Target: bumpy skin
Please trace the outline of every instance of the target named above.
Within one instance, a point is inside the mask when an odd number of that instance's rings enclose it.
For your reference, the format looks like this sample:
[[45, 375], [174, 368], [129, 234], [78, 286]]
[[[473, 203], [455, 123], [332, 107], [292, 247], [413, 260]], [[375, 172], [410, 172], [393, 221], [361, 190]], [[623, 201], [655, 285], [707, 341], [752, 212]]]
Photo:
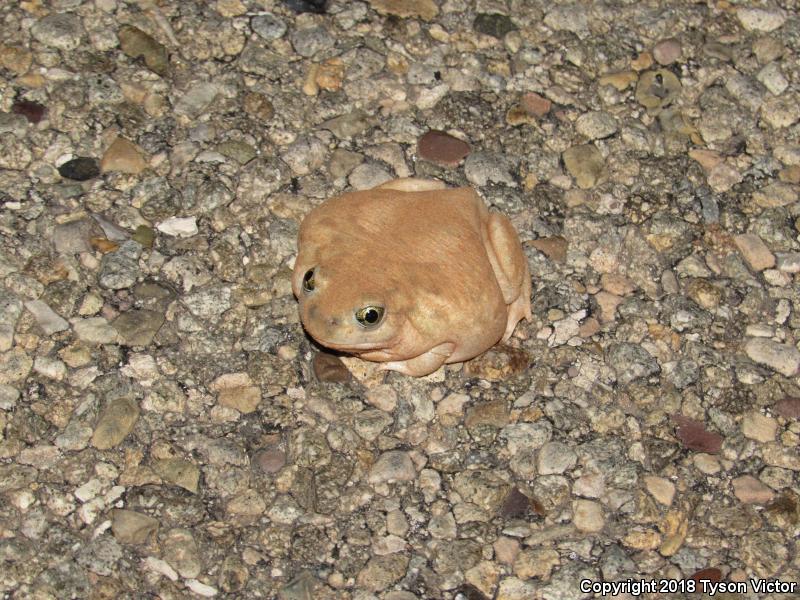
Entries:
[[[300, 303], [300, 318], [307, 332], [321, 345], [384, 364], [383, 368], [415, 376], [430, 374], [443, 364], [468, 360], [509, 337], [520, 318], [531, 318], [530, 305], [531, 283], [528, 264], [515, 229], [504, 215], [490, 211], [471, 188], [444, 189], [440, 182], [401, 178], [371, 190], [348, 193], [329, 200], [312, 210], [300, 225], [298, 252], [293, 275], [293, 290]], [[374, 327], [364, 327], [355, 319], [355, 312], [366, 306], [383, 306], [384, 318]], [[313, 268], [313, 291], [304, 290], [303, 277]]]

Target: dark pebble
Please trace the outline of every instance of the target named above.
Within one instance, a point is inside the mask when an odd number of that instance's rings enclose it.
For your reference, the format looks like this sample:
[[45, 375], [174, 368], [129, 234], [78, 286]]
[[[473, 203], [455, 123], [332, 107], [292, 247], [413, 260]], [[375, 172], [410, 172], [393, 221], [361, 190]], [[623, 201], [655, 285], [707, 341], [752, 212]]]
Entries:
[[417, 148], [419, 156], [425, 160], [429, 161], [442, 166], [451, 167], [457, 166], [470, 152], [470, 148], [469, 144], [442, 131], [431, 130], [425, 134], [419, 139]]
[[789, 419], [800, 419], [800, 398], [786, 397], [774, 405], [773, 410], [779, 415]]
[[484, 13], [480, 13], [476, 17], [473, 23], [473, 27], [475, 31], [494, 37], [501, 40], [506, 34], [517, 29], [516, 27], [508, 16], [494, 13], [490, 14]]
[[313, 366], [314, 374], [320, 382], [327, 383], [341, 383], [349, 381], [353, 376], [338, 357], [332, 354], [321, 352], [316, 354], [313, 360]]
[[99, 163], [96, 159], [88, 157], [78, 157], [64, 163], [58, 167], [58, 172], [62, 177], [78, 181], [85, 181], [97, 177], [100, 173]]
[[307, 13], [325, 14], [327, 9], [328, 0], [284, 0], [285, 5], [296, 13]]
[[517, 488], [513, 488], [508, 494], [505, 499], [500, 510], [500, 514], [503, 518], [508, 519], [524, 518], [532, 514], [544, 516], [545, 512], [543, 506], [537, 500], [530, 498], [525, 495]]
[[717, 454], [721, 448], [723, 440], [722, 435], [707, 431], [703, 423], [697, 421], [679, 414], [672, 414], [672, 420], [677, 425], [676, 434], [686, 449], [712, 454]]
[[272, 474], [276, 473], [282, 469], [286, 463], [286, 456], [284, 452], [277, 448], [269, 448], [271, 449], [260, 450], [255, 454], [253, 462], [261, 472]]
[[42, 119], [46, 110], [44, 106], [35, 102], [26, 100], [17, 100], [12, 105], [12, 112], [23, 116], [31, 123], [39, 123]]

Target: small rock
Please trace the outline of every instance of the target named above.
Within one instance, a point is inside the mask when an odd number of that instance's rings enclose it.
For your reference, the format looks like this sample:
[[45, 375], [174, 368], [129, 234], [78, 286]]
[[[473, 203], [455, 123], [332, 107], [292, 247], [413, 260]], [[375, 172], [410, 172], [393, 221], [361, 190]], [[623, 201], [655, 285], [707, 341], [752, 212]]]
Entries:
[[263, 39], [271, 41], [281, 38], [287, 30], [287, 25], [281, 19], [270, 13], [262, 13], [253, 17], [250, 24], [253, 31]]
[[80, 45], [84, 30], [82, 22], [78, 15], [71, 13], [52, 13], [35, 22], [30, 29], [32, 36], [44, 45], [67, 51], [75, 50]]
[[680, 42], [674, 38], [669, 38], [659, 42], [654, 46], [652, 54], [654, 59], [661, 65], [668, 65], [676, 61], [681, 56], [682, 50]]
[[338, 139], [350, 139], [362, 133], [372, 126], [373, 120], [363, 110], [357, 109], [350, 113], [338, 116], [328, 120], [319, 125], [320, 128], [330, 130]]
[[707, 181], [709, 185], [714, 192], [721, 193], [728, 191], [743, 180], [742, 174], [732, 166], [725, 162], [721, 162], [709, 170], [707, 177]]
[[644, 480], [647, 488], [651, 495], [661, 504], [667, 506], [671, 506], [675, 493], [675, 485], [670, 481], [662, 477], [650, 476], [645, 476]]
[[116, 330], [120, 338], [120, 343], [129, 346], [146, 346], [151, 343], [166, 319], [164, 315], [155, 311], [144, 309], [134, 309], [123, 313], [112, 322], [112, 325]]
[[742, 431], [745, 437], [764, 443], [775, 440], [778, 428], [778, 423], [774, 418], [763, 415], [756, 411], [751, 411], [746, 414], [742, 421]]
[[552, 441], [545, 444], [539, 451], [537, 462], [538, 471], [540, 475], [561, 474], [575, 466], [577, 459], [577, 453], [564, 443]]
[[115, 509], [111, 511], [111, 525], [114, 536], [120, 543], [129, 544], [145, 544], [151, 537], [155, 535], [159, 527], [159, 523], [157, 519], [135, 511], [123, 509]]
[[770, 32], [780, 28], [784, 23], [786, 19], [785, 13], [780, 9], [771, 10], [759, 8], [743, 7], [736, 8], [736, 16], [746, 31]]
[[104, 317], [92, 317], [90, 318], [73, 320], [73, 325], [77, 338], [82, 341], [94, 344], [105, 344], [116, 343], [118, 340], [118, 335], [116, 331], [108, 322]]
[[469, 182], [476, 186], [482, 187], [492, 183], [504, 184], [510, 187], [516, 187], [516, 183], [511, 173], [511, 166], [506, 158], [500, 154], [485, 152], [475, 152], [468, 155], [464, 165], [464, 172]]
[[524, 579], [537, 578], [544, 580], [548, 579], [554, 567], [558, 566], [561, 562], [558, 552], [549, 547], [540, 548], [526, 549], [518, 554], [513, 564], [514, 574], [519, 577]]
[[456, 167], [470, 152], [470, 148], [469, 144], [442, 131], [431, 130], [418, 139], [417, 152], [422, 159], [447, 167]]
[[156, 229], [164, 234], [176, 237], [191, 237], [197, 234], [199, 230], [197, 224], [197, 217], [171, 217], [156, 225]]
[[13, 386], [5, 384], [0, 384], [0, 410], [9, 411], [13, 409], [20, 397], [20, 392]]
[[290, 36], [292, 45], [297, 53], [302, 57], [309, 58], [334, 46], [335, 40], [325, 27], [320, 26], [294, 30]]
[[554, 236], [552, 237], [542, 238], [534, 240], [526, 241], [526, 244], [532, 246], [547, 256], [552, 261], [562, 264], [566, 262], [568, 246], [567, 240], [560, 236]]
[[741, 234], [734, 237], [734, 242], [751, 269], [755, 271], [760, 271], [771, 268], [775, 266], [775, 257], [757, 234]]
[[174, 109], [175, 113], [190, 118], [194, 118], [205, 113], [220, 94], [220, 87], [216, 82], [201, 81], [191, 85], [176, 103]]
[[142, 251], [141, 246], [133, 241], [127, 241], [114, 251], [108, 253], [103, 257], [98, 282], [102, 287], [112, 290], [126, 289], [134, 285], [138, 279], [139, 273], [138, 259]]
[[15, 114], [22, 115], [30, 123], [35, 124], [41, 122], [46, 111], [46, 107], [36, 102], [21, 99], [14, 102], [11, 107], [11, 112]]
[[91, 441], [94, 447], [101, 450], [107, 450], [120, 444], [132, 430], [139, 417], [140, 412], [138, 404], [132, 398], [122, 397], [110, 401], [106, 406], [97, 422]]
[[783, 74], [779, 66], [775, 61], [764, 66], [759, 72], [756, 77], [774, 96], [779, 96], [788, 88], [789, 82]]
[[410, 456], [408, 452], [396, 450], [392, 451], [384, 452], [372, 466], [370, 470], [368, 478], [369, 482], [373, 484], [378, 483], [401, 481], [412, 481], [416, 479], [417, 474]]
[[605, 523], [602, 506], [598, 503], [590, 500], [579, 499], [573, 502], [573, 523], [578, 530], [587, 533], [595, 533], [602, 530]]
[[770, 184], [759, 190], [753, 193], [752, 197], [756, 204], [765, 208], [770, 208], [786, 206], [797, 202], [799, 197], [797, 186], [780, 182]]
[[265, 473], [270, 474], [278, 473], [286, 464], [287, 458], [285, 453], [277, 447], [258, 451], [253, 458], [253, 464], [260, 470]]
[[373, 163], [362, 163], [353, 169], [348, 178], [348, 181], [353, 188], [357, 190], [369, 190], [394, 178], [387, 170]]
[[620, 92], [623, 91], [638, 81], [638, 76], [635, 71], [622, 71], [624, 72], [612, 73], [602, 76], [599, 80], [599, 84], [602, 86], [611, 86]]
[[528, 92], [520, 98], [519, 106], [527, 113], [538, 118], [544, 117], [548, 113], [549, 113], [553, 103], [548, 99], [534, 92]]
[[189, 530], [185, 529], [173, 529], [168, 532], [163, 541], [162, 554], [170, 565], [184, 578], [194, 578], [198, 576], [202, 570], [202, 566], [199, 553], [196, 542]]
[[605, 170], [604, 160], [598, 149], [593, 144], [586, 144], [571, 147], [564, 152], [562, 156], [565, 166], [570, 175], [574, 177], [579, 188], [584, 189], [588, 189], [594, 187], [599, 181]]
[[602, 139], [610, 136], [617, 132], [618, 128], [617, 122], [615, 117], [609, 113], [602, 111], [593, 111], [584, 114], [579, 117], [575, 124], [577, 132], [590, 140]]
[[608, 364], [616, 371], [618, 381], [623, 384], [627, 384], [637, 379], [649, 377], [660, 372], [660, 368], [657, 361], [640, 345], [629, 343], [613, 344], [607, 352], [606, 356]]
[[800, 398], [788, 397], [779, 401], [774, 405], [772, 410], [777, 414], [787, 419], [793, 419], [797, 420], [800, 419]]
[[34, 361], [33, 368], [35, 372], [45, 377], [59, 381], [63, 380], [67, 373], [67, 366], [61, 361], [51, 357], [41, 356], [37, 356]]
[[255, 386], [247, 373], [242, 372], [240, 373], [232, 373], [221, 375], [211, 384], [210, 388], [218, 393], [218, 399], [220, 404], [235, 409], [244, 414], [248, 414], [255, 411], [261, 401], [261, 392], [259, 388]]
[[162, 76], [167, 75], [169, 64], [169, 60], [166, 48], [160, 43], [148, 34], [138, 28], [128, 25], [124, 25], [118, 33], [121, 48], [124, 54], [134, 59], [142, 58], [148, 68], [155, 73]]
[[369, 559], [364, 568], [359, 572], [356, 580], [358, 585], [361, 587], [374, 592], [379, 592], [385, 590], [401, 579], [405, 575], [409, 560], [409, 557], [404, 554], [392, 554], [384, 556], [375, 556]]
[[439, 14], [439, 8], [434, 0], [368, 0], [371, 7], [379, 13], [393, 15], [402, 18], [419, 17], [425, 20], [430, 20]]
[[85, 181], [97, 177], [100, 173], [100, 166], [98, 162], [95, 158], [85, 157], [78, 157], [61, 164], [58, 168], [58, 172], [62, 177], [78, 181]]
[[199, 596], [210, 598], [215, 596], [219, 593], [219, 589], [194, 579], [187, 579], [185, 582], [187, 588], [195, 594]]
[[384, 384], [380, 384], [369, 389], [366, 394], [366, 401], [373, 406], [387, 412], [392, 412], [396, 407], [398, 399], [396, 391], [391, 386]]
[[503, 345], [498, 345], [464, 364], [464, 374], [468, 377], [475, 377], [491, 381], [500, 381], [525, 372], [532, 359], [525, 350]]
[[126, 139], [118, 136], [115, 141], [111, 144], [104, 154], [100, 162], [100, 168], [103, 173], [110, 172], [119, 172], [137, 175], [147, 167], [147, 163], [140, 149], [134, 144]]
[[796, 95], [785, 93], [778, 97], [772, 97], [765, 100], [760, 106], [760, 110], [762, 118], [767, 124], [776, 129], [790, 127], [800, 119], [800, 104]]
[[734, 494], [742, 503], [749, 504], [756, 504], [765, 505], [772, 501], [774, 494], [770, 488], [766, 486], [757, 479], [749, 475], [745, 475], [737, 478], [732, 481]]
[[165, 577], [172, 581], [177, 581], [178, 577], [179, 577], [177, 573], [166, 561], [148, 555], [142, 562], [143, 567], [147, 570]]
[[636, 100], [654, 114], [671, 105], [680, 95], [682, 88], [680, 81], [669, 69], [660, 69], [656, 71], [645, 71], [639, 78], [635, 94]]
[[312, 365], [314, 373], [318, 380], [323, 383], [343, 383], [351, 380], [352, 376], [350, 372], [345, 366], [338, 356], [325, 352], [319, 352], [313, 357]]
[[708, 431], [702, 423], [679, 414], [672, 414], [672, 420], [677, 424], [676, 435], [684, 446], [689, 449], [710, 454], [716, 454], [721, 448], [723, 439], [721, 435]]
[[274, 115], [274, 108], [271, 102], [265, 95], [255, 92], [249, 92], [244, 95], [243, 104], [243, 108], [246, 113], [264, 123], [270, 122]]
[[800, 352], [792, 345], [778, 343], [768, 339], [762, 338], [750, 338], [745, 345], [745, 351], [748, 357], [755, 362], [766, 366], [778, 372], [787, 377], [791, 377], [797, 374], [800, 369]]
[[475, 18], [473, 24], [473, 29], [480, 33], [494, 37], [502, 40], [507, 33], [518, 29], [508, 16], [496, 13], [478, 13]]
[[192, 462], [176, 457], [156, 461], [153, 466], [153, 470], [165, 481], [178, 486], [192, 493], [197, 493], [200, 474], [199, 468]]
[[5, 45], [0, 41], [0, 66], [19, 76], [23, 76], [28, 72], [33, 61], [32, 53], [25, 49], [14, 46]]

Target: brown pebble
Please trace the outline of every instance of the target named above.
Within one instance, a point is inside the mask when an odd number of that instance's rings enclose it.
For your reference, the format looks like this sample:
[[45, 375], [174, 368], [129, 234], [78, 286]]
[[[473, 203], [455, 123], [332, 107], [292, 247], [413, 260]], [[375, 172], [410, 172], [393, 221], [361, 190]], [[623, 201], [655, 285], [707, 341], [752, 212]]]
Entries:
[[41, 121], [45, 112], [45, 107], [38, 103], [26, 100], [18, 100], [13, 103], [11, 108], [13, 113], [22, 115], [31, 123], [35, 124]]
[[549, 100], [534, 92], [530, 92], [523, 95], [520, 100], [520, 107], [525, 111], [530, 114], [541, 118], [549, 112], [552, 106], [552, 102]]
[[465, 363], [463, 372], [468, 377], [475, 377], [483, 379], [497, 381], [520, 374], [526, 370], [530, 362], [530, 357], [524, 350], [503, 345], [497, 345], [483, 354]]
[[562, 263], [566, 262], [568, 243], [566, 239], [560, 236], [554, 236], [546, 238], [542, 238], [525, 242], [532, 246], [547, 256], [547, 257], [555, 262]]
[[286, 463], [286, 456], [284, 452], [277, 448], [271, 448], [258, 451], [253, 458], [253, 463], [257, 468], [266, 473], [276, 473], [282, 469]]
[[789, 419], [800, 419], [800, 398], [786, 397], [776, 403], [773, 407], [774, 412], [783, 417]]
[[419, 139], [417, 149], [420, 157], [426, 160], [442, 166], [451, 167], [457, 166], [470, 152], [470, 147], [467, 143], [444, 132], [435, 130], [431, 130], [425, 134]]
[[314, 374], [320, 382], [327, 383], [342, 383], [352, 380], [352, 375], [342, 362], [338, 356], [325, 352], [319, 352], [314, 356], [313, 363]]

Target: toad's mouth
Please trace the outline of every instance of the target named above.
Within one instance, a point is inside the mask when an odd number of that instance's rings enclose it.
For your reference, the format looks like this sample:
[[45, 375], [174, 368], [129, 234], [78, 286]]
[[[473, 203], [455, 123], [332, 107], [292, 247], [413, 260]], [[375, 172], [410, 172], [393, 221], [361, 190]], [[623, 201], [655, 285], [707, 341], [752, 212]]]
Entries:
[[334, 350], [349, 353], [359, 353], [368, 351], [381, 350], [389, 347], [392, 343], [387, 341], [375, 342], [351, 343], [343, 343], [330, 341], [315, 337], [314, 339], [321, 345]]

